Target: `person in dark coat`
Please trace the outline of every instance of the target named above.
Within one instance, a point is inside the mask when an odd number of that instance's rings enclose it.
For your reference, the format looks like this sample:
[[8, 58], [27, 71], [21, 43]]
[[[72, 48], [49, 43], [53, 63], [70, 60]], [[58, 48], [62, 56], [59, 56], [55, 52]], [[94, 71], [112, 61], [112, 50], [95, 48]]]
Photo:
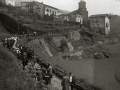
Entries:
[[53, 72], [51, 64], [49, 62], [48, 66], [49, 65], [48, 69], [49, 79], [49, 84], [51, 84], [51, 80], [53, 76]]
[[43, 75], [42, 77], [43, 74], [41, 70], [41, 68], [37, 68], [36, 70], [38, 70], [36, 72], [38, 82], [39, 81], [43, 80]]
[[62, 80], [61, 84], [62, 86], [62, 90], [69, 90], [69, 79], [66, 73]]

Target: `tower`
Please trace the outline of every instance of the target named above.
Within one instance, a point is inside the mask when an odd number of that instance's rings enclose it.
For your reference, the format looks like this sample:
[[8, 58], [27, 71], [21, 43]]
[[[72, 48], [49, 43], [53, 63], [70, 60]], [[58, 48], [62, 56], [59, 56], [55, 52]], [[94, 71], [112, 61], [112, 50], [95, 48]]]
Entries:
[[86, 2], [83, 0], [81, 0], [78, 4], [79, 8], [78, 9], [79, 14], [83, 16], [83, 20], [86, 21], [88, 20], [88, 12], [86, 6]]
[[83, 0], [81, 0], [79, 3], [79, 10], [85, 10], [86, 12], [86, 2]]

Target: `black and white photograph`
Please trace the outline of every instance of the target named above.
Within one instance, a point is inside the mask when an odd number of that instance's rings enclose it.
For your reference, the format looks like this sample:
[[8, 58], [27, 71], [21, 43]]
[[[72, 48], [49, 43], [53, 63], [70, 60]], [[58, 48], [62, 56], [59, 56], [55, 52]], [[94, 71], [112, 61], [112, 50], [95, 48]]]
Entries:
[[120, 90], [120, 0], [0, 0], [0, 90]]

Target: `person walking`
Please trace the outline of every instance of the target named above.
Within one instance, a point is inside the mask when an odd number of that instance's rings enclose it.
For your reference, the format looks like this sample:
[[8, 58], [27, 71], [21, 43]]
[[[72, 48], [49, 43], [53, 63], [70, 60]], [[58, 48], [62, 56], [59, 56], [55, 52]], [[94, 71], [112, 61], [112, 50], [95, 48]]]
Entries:
[[71, 73], [69, 73], [69, 79], [71, 90], [73, 90], [73, 74]]
[[49, 64], [48, 70], [49, 80], [49, 84], [51, 84], [51, 80], [53, 76], [53, 72], [51, 64], [49, 62], [48, 66]]
[[62, 80], [61, 84], [62, 86], [62, 90], [69, 90], [69, 79], [66, 73]]

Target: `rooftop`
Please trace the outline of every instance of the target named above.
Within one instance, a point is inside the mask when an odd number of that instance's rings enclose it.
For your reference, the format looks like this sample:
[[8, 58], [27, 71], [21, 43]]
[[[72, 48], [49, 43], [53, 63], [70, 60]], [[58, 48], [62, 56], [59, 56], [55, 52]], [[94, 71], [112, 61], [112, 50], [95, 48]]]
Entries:
[[97, 14], [95, 15], [91, 15], [90, 18], [93, 17], [102, 17], [109, 16], [109, 14]]

